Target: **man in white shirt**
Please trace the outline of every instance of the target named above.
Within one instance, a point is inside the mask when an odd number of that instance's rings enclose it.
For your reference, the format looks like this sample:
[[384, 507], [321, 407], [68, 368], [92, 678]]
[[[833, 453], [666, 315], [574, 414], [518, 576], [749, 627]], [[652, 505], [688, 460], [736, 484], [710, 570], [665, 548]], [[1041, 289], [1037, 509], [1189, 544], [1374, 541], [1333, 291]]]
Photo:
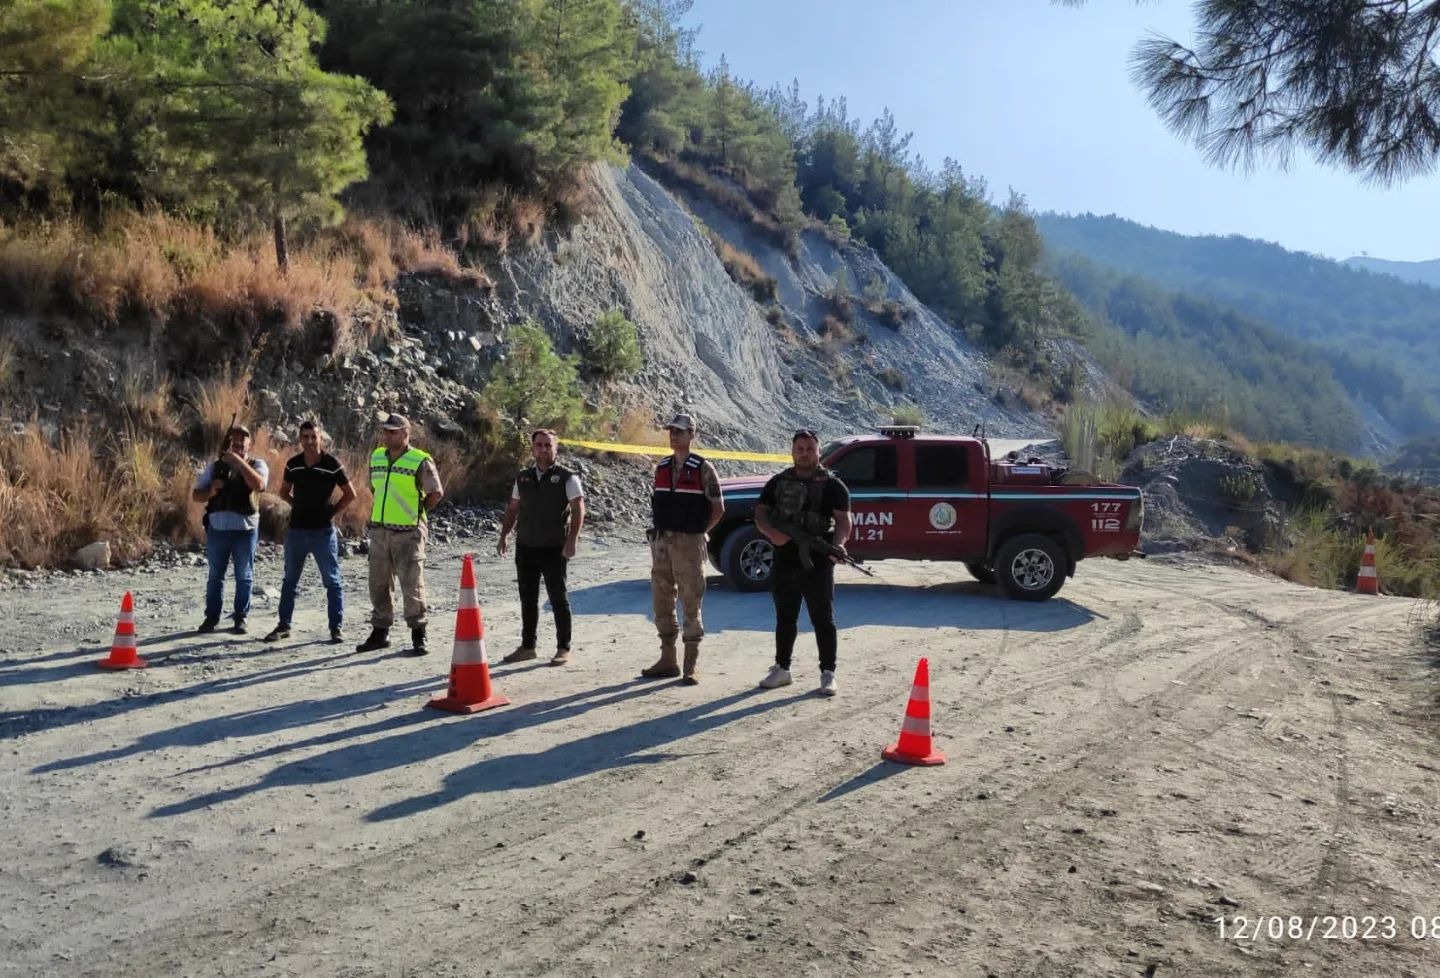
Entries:
[[497, 544], [497, 554], [506, 555], [509, 535], [518, 526], [515, 556], [522, 617], [522, 638], [519, 646], [500, 661], [508, 664], [536, 659], [540, 583], [543, 578], [555, 620], [556, 652], [549, 664], [560, 667], [571, 661], [571, 616], [566, 580], [568, 560], [575, 556], [578, 537], [584, 522], [585, 503], [579, 475], [556, 461], [559, 436], [551, 429], [541, 429], [532, 433], [532, 456], [535, 463], [520, 472], [514, 483]]

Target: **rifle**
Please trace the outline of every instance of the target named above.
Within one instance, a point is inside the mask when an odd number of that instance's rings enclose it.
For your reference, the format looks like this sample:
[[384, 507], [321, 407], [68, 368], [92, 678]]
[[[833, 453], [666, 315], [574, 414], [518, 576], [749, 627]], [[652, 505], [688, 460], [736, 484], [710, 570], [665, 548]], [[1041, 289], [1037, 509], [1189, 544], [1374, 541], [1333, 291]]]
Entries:
[[818, 553], [824, 556], [839, 558], [838, 562], [846, 564], [858, 570], [866, 576], [874, 578], [874, 574], [843, 549], [832, 542], [802, 529], [789, 521], [774, 518], [772, 514], [769, 520], [771, 526], [790, 537], [797, 545], [802, 566], [807, 570], [813, 569], [814, 563], [813, 554]]
[[230, 433], [234, 428], [238, 419], [238, 410], [232, 414], [232, 419], [229, 425], [222, 434], [222, 441], [217, 458], [214, 471], [214, 477], [228, 480], [233, 477], [228, 464], [222, 460], [229, 446]]

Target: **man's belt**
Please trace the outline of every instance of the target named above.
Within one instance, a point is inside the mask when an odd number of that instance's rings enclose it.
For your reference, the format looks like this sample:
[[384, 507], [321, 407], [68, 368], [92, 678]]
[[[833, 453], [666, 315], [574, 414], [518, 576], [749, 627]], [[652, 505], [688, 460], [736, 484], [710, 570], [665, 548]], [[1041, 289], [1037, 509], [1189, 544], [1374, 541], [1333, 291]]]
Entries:
[[384, 529], [397, 532], [406, 532], [418, 530], [420, 524], [404, 525], [395, 525], [371, 522], [367, 525], [371, 529]]

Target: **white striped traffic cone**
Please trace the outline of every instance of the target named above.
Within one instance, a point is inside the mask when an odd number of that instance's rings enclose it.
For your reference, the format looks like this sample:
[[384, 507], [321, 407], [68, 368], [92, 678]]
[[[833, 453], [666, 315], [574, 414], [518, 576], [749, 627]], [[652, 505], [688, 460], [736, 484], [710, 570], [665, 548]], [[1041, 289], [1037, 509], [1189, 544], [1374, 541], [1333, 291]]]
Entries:
[[1379, 595], [1379, 584], [1375, 561], [1375, 537], [1373, 532], [1369, 530], [1356, 583], [1356, 593]]
[[931, 740], [928, 659], [922, 657], [918, 663], [898, 742], [881, 752], [884, 759], [915, 765], [930, 766], [944, 764], [946, 760], [944, 754], [934, 748]]
[[509, 700], [492, 689], [485, 646], [483, 621], [477, 599], [472, 555], [466, 553], [463, 564], [448, 692], [446, 696], [433, 698], [427, 705], [434, 709], [459, 713], [473, 713], [509, 704]]
[[133, 608], [132, 592], [126, 591], [122, 599], [120, 613], [108, 658], [96, 662], [100, 668], [115, 670], [146, 668], [149, 663], [138, 656]]

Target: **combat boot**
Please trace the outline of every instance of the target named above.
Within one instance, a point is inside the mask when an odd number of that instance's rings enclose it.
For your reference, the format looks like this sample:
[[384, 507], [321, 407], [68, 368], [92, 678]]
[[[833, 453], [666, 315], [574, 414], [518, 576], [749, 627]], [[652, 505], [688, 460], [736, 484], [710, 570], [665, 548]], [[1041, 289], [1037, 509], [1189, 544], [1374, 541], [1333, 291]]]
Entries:
[[412, 647], [408, 650], [406, 654], [414, 656], [423, 656], [428, 654], [428, 648], [426, 643], [427, 637], [427, 629], [425, 625], [411, 627], [412, 643]]
[[673, 644], [667, 644], [662, 646], [659, 660], [653, 665], [641, 670], [642, 678], [655, 679], [678, 678], [682, 673], [678, 662], [676, 649]]
[[373, 627], [369, 637], [357, 647], [356, 652], [367, 652], [382, 649], [389, 646], [388, 635], [388, 628]]
[[684, 651], [683, 678], [682, 683], [686, 685], [698, 685], [700, 680], [697, 667], [699, 652], [699, 646], [695, 644], [686, 644]]

